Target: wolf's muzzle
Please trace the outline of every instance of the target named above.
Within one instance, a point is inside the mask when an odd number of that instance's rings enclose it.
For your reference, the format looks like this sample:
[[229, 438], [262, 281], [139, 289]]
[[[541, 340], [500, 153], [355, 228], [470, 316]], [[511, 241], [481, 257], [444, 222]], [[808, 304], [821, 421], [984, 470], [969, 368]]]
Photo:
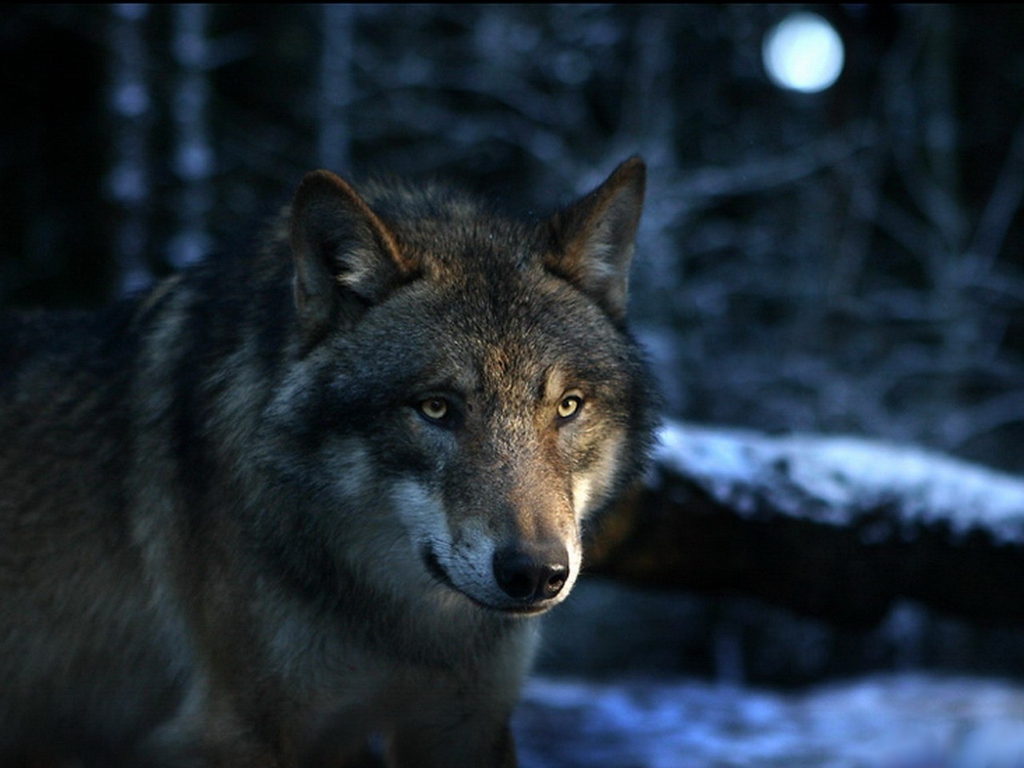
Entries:
[[429, 545], [423, 547], [421, 556], [427, 569], [438, 582], [453, 590], [461, 593], [484, 608], [512, 613], [531, 614], [546, 611], [553, 599], [563, 592], [570, 575], [568, 552], [560, 542], [533, 549], [511, 545], [497, 550], [492, 557], [492, 566], [494, 581], [504, 595], [504, 599], [495, 596], [485, 597], [457, 586]]
[[535, 603], [551, 599], [558, 595], [566, 583], [569, 575], [568, 554], [562, 543], [555, 543], [530, 549], [511, 546], [497, 550], [493, 557], [493, 570], [498, 585], [512, 599], [526, 603]]

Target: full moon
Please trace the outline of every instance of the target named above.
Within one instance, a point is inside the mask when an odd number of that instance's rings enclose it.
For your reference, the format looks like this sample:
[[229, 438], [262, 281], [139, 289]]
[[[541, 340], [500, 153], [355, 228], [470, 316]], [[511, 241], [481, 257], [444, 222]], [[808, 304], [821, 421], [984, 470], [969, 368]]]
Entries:
[[822, 91], [833, 85], [841, 73], [844, 62], [844, 48], [839, 34], [826, 20], [816, 14], [801, 12], [792, 15], [783, 20], [766, 35], [762, 52], [765, 69], [772, 82], [782, 88], [807, 93], [814, 93]]

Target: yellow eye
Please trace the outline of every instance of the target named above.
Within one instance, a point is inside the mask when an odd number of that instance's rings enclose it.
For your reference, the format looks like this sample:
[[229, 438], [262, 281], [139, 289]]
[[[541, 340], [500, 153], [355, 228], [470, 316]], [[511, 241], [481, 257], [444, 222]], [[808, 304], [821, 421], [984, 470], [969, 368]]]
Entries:
[[581, 395], [574, 393], [564, 395], [557, 407], [557, 414], [560, 419], [565, 420], [575, 417], [580, 411], [583, 405], [583, 400]]
[[449, 404], [444, 398], [438, 397], [434, 397], [421, 401], [418, 405], [420, 411], [423, 416], [432, 421], [441, 421], [449, 414]]

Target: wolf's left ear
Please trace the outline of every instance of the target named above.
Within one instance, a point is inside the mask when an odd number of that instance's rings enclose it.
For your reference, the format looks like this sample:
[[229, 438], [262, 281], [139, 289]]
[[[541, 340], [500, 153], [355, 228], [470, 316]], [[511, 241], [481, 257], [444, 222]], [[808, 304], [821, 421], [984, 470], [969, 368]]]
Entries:
[[545, 258], [545, 267], [566, 279], [596, 300], [614, 319], [621, 320], [625, 316], [629, 269], [642, 208], [645, 189], [646, 165], [640, 157], [634, 156], [621, 164], [602, 185], [572, 205], [554, 215], [548, 223], [552, 237], [552, 248]]
[[316, 342], [337, 319], [355, 320], [368, 307], [378, 302], [414, 271], [414, 265], [404, 258], [391, 231], [355, 190], [343, 179], [328, 171], [320, 170], [308, 173], [301, 182], [291, 206], [290, 239], [295, 269], [294, 290], [298, 315], [303, 334], [309, 342]]

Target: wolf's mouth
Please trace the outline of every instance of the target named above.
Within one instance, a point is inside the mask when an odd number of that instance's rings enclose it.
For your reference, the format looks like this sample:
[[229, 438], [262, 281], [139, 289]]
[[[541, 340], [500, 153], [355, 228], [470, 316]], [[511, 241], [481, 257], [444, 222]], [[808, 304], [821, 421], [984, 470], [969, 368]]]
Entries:
[[441, 565], [433, 549], [429, 544], [425, 544], [422, 549], [421, 556], [428, 571], [431, 575], [441, 583], [453, 590], [460, 591], [451, 580], [447, 573]]
[[502, 606], [489, 604], [458, 588], [443, 567], [432, 548], [429, 544], [425, 544], [421, 551], [421, 557], [429, 573], [440, 583], [452, 590], [466, 597], [481, 608], [503, 614], [522, 615], [530, 615], [545, 612], [549, 606], [532, 603], [525, 603]]

